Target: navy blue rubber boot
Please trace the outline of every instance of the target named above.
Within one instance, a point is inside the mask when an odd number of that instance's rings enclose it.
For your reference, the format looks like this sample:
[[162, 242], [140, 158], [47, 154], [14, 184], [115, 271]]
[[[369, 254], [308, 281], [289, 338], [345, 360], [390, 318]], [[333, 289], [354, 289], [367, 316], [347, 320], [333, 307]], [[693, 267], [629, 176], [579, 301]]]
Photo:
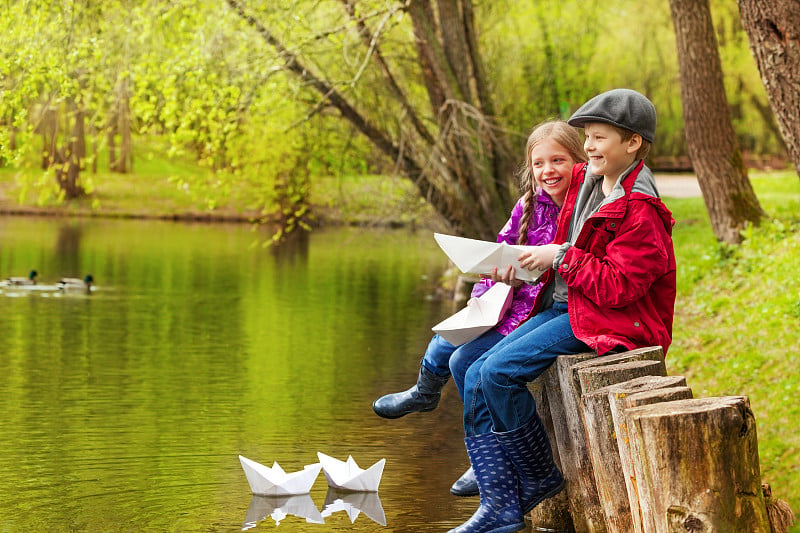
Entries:
[[501, 446], [515, 467], [519, 480], [519, 501], [523, 513], [528, 513], [537, 505], [545, 499], [553, 496], [562, 490], [565, 484], [564, 479], [553, 459], [552, 450], [548, 436], [538, 415], [535, 415], [523, 426], [507, 432], [494, 433]]
[[420, 365], [417, 383], [408, 390], [383, 396], [374, 401], [373, 409], [376, 414], [386, 419], [395, 419], [414, 412], [424, 412], [431, 411], [436, 408], [439, 402], [442, 389], [449, 379], [449, 376], [438, 376], [427, 369], [424, 365]]
[[492, 433], [465, 438], [467, 450], [476, 478], [480, 494], [480, 505], [478, 509], [467, 522], [448, 533], [512, 533], [526, 528], [518, 497], [518, 482], [515, 468]]

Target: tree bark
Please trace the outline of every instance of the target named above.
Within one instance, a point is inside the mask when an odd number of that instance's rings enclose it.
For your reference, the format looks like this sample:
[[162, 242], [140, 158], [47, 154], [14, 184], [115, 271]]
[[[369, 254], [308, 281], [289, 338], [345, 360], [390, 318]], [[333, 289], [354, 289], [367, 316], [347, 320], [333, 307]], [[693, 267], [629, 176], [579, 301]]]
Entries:
[[708, 0], [670, 0], [670, 8], [675, 31], [681, 83], [681, 93], [688, 151], [703, 195], [715, 236], [720, 242], [737, 243], [741, 241], [740, 231], [749, 223], [758, 224], [764, 214], [749, 181], [746, 168], [734, 133], [724, 87], [721, 63]]
[[798, 112], [800, 108], [800, 2], [796, 0], [737, 0], [743, 26], [749, 37], [750, 47], [757, 64], [761, 78], [766, 90], [772, 110], [777, 119], [780, 132], [797, 173], [800, 177], [800, 122]]
[[[637, 440], [633, 438], [633, 426], [627, 412], [630, 408], [656, 403], [693, 398], [690, 387], [684, 386], [676, 386], [634, 393], [623, 398], [617, 398], [612, 405], [612, 409], [615, 413], [615, 427], [619, 427], [618, 440], [623, 439], [627, 446], [620, 445], [621, 450], [625, 449], [626, 457], [621, 456], [624, 468], [627, 460], [628, 467], [626, 478], [629, 482], [629, 489], [634, 492], [631, 496], [632, 510], [634, 506], [638, 509], [638, 514], [633, 514], [635, 528], [638, 520], [640, 527], [639, 532], [646, 533], [655, 531], [655, 517], [649, 503], [653, 499], [650, 495], [652, 489], [644, 480], [644, 470], [639, 458], [642, 452], [638, 449]], [[623, 405], [618, 405], [620, 399]]]
[[581, 397], [587, 437], [598, 493], [605, 517], [609, 533], [631, 533], [634, 529], [624, 476], [621, 476], [622, 466], [609, 400], [609, 388], [614, 385], [644, 376], [666, 376], [666, 369], [663, 360], [659, 361], [645, 360], [604, 366], [584, 368], [578, 372], [584, 393]]
[[728, 397], [681, 400], [628, 409], [628, 414], [633, 423], [634, 437], [638, 443], [645, 474], [643, 482], [659, 489], [651, 492], [656, 525], [655, 533], [695, 532], [768, 533], [770, 528], [761, 487], [755, 420], [746, 397]]
[[[627, 421], [625, 417], [623, 405], [626, 397], [635, 396], [644, 391], [672, 389], [683, 389], [689, 394], [680, 399], [691, 397], [691, 393], [686, 384], [685, 378], [680, 376], [646, 376], [610, 386], [606, 388], [610, 411], [613, 434], [615, 435], [624, 485], [630, 510], [633, 533], [646, 533], [642, 525], [641, 512], [638, 495], [640, 490], [631, 458], [631, 452]], [[624, 492], [620, 497], [625, 498]]]

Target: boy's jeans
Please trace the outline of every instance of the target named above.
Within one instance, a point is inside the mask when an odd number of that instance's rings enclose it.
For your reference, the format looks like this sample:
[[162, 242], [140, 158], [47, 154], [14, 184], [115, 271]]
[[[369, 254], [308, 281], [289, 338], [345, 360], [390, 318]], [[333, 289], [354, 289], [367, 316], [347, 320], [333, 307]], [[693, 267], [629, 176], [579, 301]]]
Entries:
[[480, 356], [467, 370], [464, 385], [464, 427], [466, 436], [482, 435], [491, 431], [506, 432], [517, 428], [528, 422], [535, 413], [536, 405], [526, 385], [542, 373], [559, 355], [580, 353], [591, 350], [588, 346], [574, 336], [567, 311], [567, 304], [555, 302], [552, 307], [544, 310], [521, 325], [504, 339]]

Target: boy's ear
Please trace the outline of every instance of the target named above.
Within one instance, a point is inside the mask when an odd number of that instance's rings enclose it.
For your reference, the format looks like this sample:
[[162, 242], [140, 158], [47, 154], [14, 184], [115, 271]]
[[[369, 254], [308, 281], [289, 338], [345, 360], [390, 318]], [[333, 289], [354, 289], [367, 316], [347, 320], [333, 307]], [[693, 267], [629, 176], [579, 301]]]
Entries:
[[642, 145], [643, 141], [642, 137], [638, 133], [634, 133], [631, 137], [628, 142], [628, 146], [626, 148], [626, 153], [636, 153]]

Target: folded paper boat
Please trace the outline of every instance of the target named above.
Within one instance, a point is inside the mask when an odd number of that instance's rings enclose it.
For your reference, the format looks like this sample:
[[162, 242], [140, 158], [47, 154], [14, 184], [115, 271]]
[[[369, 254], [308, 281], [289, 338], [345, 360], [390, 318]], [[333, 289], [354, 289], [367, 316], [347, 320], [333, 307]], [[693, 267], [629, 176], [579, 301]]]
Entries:
[[477, 337], [495, 326], [505, 314], [510, 305], [513, 298], [513, 291], [511, 287], [503, 283], [496, 283], [480, 297], [474, 299], [468, 306], [434, 326], [432, 330], [456, 347]]
[[317, 454], [329, 486], [340, 490], [373, 492], [377, 492], [385, 463], [385, 459], [380, 460], [366, 470], [360, 468], [351, 456], [344, 462], [319, 452]]
[[536, 270], [532, 271], [522, 267], [517, 259], [522, 252], [529, 251], [535, 246], [513, 245], [502, 242], [491, 242], [435, 233], [433, 237], [450, 259], [462, 272], [485, 275], [491, 274], [493, 268], [503, 269], [510, 265], [514, 266], [516, 279], [526, 281], [535, 281], [544, 271]]
[[287, 474], [275, 461], [272, 468], [267, 467], [240, 455], [239, 459], [253, 494], [267, 496], [281, 496], [305, 494], [309, 492], [323, 465], [317, 463], [303, 467], [304, 470]]

